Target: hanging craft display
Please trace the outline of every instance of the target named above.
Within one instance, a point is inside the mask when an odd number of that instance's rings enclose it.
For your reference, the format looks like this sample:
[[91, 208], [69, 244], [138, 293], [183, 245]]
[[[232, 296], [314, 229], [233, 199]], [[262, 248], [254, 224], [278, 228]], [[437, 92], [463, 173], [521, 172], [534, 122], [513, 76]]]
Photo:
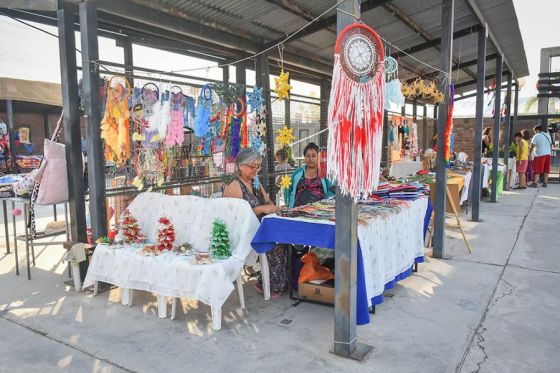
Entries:
[[194, 132], [196, 137], [201, 138], [207, 133], [208, 127], [211, 115], [212, 99], [212, 90], [209, 84], [206, 84], [202, 89], [198, 101], [196, 111], [194, 127]]
[[398, 64], [397, 60], [390, 56], [386, 56], [384, 59], [384, 66], [386, 81], [390, 81], [394, 79], [397, 79], [398, 73]]
[[280, 178], [279, 184], [281, 189], [287, 189], [291, 186], [292, 180], [291, 182], [291, 177], [288, 175], [282, 175]]
[[171, 122], [170, 101], [170, 93], [167, 89], [162, 93], [161, 98], [160, 121], [158, 127], [158, 131], [159, 139], [157, 140], [161, 141], [165, 140], [167, 133], [168, 128]]
[[363, 24], [353, 24], [346, 27], [339, 35], [335, 47], [333, 75], [328, 112], [328, 125], [329, 131], [328, 142], [327, 177], [338, 184], [342, 193], [357, 199], [362, 195], [368, 195], [377, 188], [379, 177], [383, 118], [384, 50], [380, 38], [372, 28]]
[[438, 90], [434, 81], [430, 80], [424, 80], [419, 78], [410, 83], [406, 82], [401, 84], [401, 89], [402, 93], [406, 98], [410, 99], [421, 98], [425, 100], [430, 101], [434, 103], [438, 103], [442, 102], [444, 98], [442, 92]]
[[215, 219], [213, 222], [213, 227], [211, 237], [211, 253], [215, 258], [224, 259], [228, 258], [232, 255], [231, 251], [231, 247], [229, 239], [229, 235], [226, 224], [220, 219]]
[[274, 91], [278, 96], [278, 100], [281, 101], [285, 99], [289, 99], [289, 93], [292, 87], [289, 83], [289, 72], [285, 72], [282, 68], [278, 78], [274, 78], [275, 83], [275, 87]]
[[214, 82], [213, 87], [215, 92], [222, 102], [227, 106], [235, 104], [239, 97], [244, 96], [244, 92], [245, 88], [242, 84], [237, 84], [218, 82]]
[[240, 96], [237, 99], [234, 115], [235, 119], [239, 120], [240, 124], [240, 137], [241, 137], [240, 141], [241, 147], [246, 148], [248, 145], [248, 137], [247, 114], [247, 107], [246, 102], [244, 97]]
[[184, 116], [185, 98], [180, 87], [174, 86], [180, 91], [175, 93], [171, 93], [170, 103], [171, 107], [171, 122], [168, 128], [166, 139], [166, 145], [170, 147], [173, 146], [180, 146], [184, 141]]
[[101, 137], [105, 142], [105, 157], [107, 161], [113, 161], [119, 166], [123, 165], [130, 157], [130, 141], [129, 122], [130, 114], [129, 105], [130, 87], [127, 79], [121, 78], [127, 86], [117, 82], [113, 87], [110, 83], [117, 77], [112, 77], [108, 85], [106, 105], [104, 116], [101, 123]]
[[28, 127], [22, 127], [18, 129], [18, 130], [20, 142], [22, 144], [29, 144], [31, 143], [30, 138], [30, 128]]
[[251, 145], [254, 151], [258, 153], [262, 156], [264, 156], [266, 151], [266, 143], [262, 141], [261, 137], [255, 134], [251, 138]]
[[453, 123], [454, 96], [455, 91], [453, 83], [449, 88], [450, 89], [449, 106], [447, 120], [444, 133], [444, 158], [448, 166], [450, 164], [451, 154], [451, 146]]
[[401, 83], [398, 77], [398, 64], [396, 60], [391, 56], [387, 56], [384, 60], [385, 74], [385, 90], [384, 94], [385, 102], [385, 110], [391, 110], [391, 106], [403, 107], [405, 104], [405, 98], [401, 90]]
[[293, 133], [293, 129], [286, 126], [285, 125], [282, 129], [278, 130], [277, 131], [278, 134], [276, 138], [276, 142], [281, 146], [289, 146], [295, 139], [295, 137]]
[[250, 112], [259, 111], [263, 105], [264, 103], [263, 92], [263, 88], [259, 88], [255, 85], [252, 90], [248, 95], [248, 104], [251, 108]]

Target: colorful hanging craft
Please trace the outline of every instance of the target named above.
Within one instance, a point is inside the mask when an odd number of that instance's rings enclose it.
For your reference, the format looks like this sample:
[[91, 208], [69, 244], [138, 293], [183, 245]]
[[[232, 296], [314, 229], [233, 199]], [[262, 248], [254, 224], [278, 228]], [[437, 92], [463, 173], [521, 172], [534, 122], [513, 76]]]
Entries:
[[130, 114], [129, 105], [130, 87], [127, 79], [121, 78], [126, 84], [117, 83], [112, 87], [111, 82], [117, 77], [112, 77], [108, 85], [107, 96], [105, 111], [101, 124], [101, 137], [105, 142], [105, 157], [107, 161], [113, 161], [120, 166], [124, 164], [130, 157], [130, 143], [129, 122]]
[[293, 134], [293, 129], [286, 126], [285, 125], [282, 129], [278, 130], [277, 131], [278, 134], [276, 138], [276, 142], [281, 146], [289, 146], [295, 140], [295, 136]]
[[453, 120], [454, 98], [454, 94], [455, 90], [453, 84], [451, 84], [449, 89], [450, 89], [449, 105], [448, 114], [446, 125], [444, 133], [444, 158], [448, 166], [451, 158], [451, 137], [453, 125]]
[[335, 48], [333, 75], [328, 114], [328, 125], [329, 131], [328, 144], [327, 177], [337, 183], [342, 193], [357, 199], [362, 195], [368, 195], [377, 188], [379, 177], [383, 118], [384, 50], [380, 38], [372, 28], [363, 24], [350, 24], [338, 36]]
[[282, 175], [280, 178], [279, 184], [281, 189], [288, 189], [291, 185], [291, 177], [288, 175]]
[[235, 119], [240, 120], [240, 144], [242, 148], [246, 148], [248, 145], [248, 137], [247, 114], [247, 106], [244, 97], [240, 96], [237, 100], [235, 109], [234, 114]]
[[255, 85], [252, 90], [248, 95], [248, 104], [251, 108], [250, 112], [259, 111], [264, 103], [263, 92], [263, 88], [259, 88]]
[[258, 153], [262, 156], [264, 156], [266, 151], [266, 143], [262, 140], [260, 136], [259, 136], [255, 134], [251, 136], [251, 145], [254, 151]]
[[196, 111], [194, 127], [194, 132], [196, 137], [201, 138], [205, 135], [208, 129], [210, 119], [211, 115], [212, 99], [212, 90], [209, 84], [206, 84], [202, 89], [198, 101]]
[[184, 141], [184, 115], [185, 97], [182, 92], [181, 88], [177, 87], [179, 90], [179, 92], [171, 93], [171, 97], [170, 101], [171, 105], [171, 122], [168, 128], [166, 139], [166, 145], [170, 147], [173, 146], [180, 146]]
[[292, 87], [289, 83], [289, 72], [285, 72], [282, 67], [282, 69], [280, 74], [278, 78], [274, 78], [275, 83], [275, 87], [274, 91], [278, 96], [278, 100], [281, 101], [284, 99], [289, 99], [289, 93], [292, 88]]

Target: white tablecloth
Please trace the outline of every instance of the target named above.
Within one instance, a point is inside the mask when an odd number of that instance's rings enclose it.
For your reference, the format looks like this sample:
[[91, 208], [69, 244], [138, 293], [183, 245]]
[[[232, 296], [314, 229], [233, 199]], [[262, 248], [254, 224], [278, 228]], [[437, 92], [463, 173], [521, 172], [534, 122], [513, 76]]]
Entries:
[[386, 217], [377, 217], [371, 220], [367, 227], [358, 225], [358, 237], [362, 252], [367, 293], [370, 303], [371, 297], [383, 293], [385, 284], [394, 280], [397, 276], [410, 268], [414, 263], [416, 258], [424, 255], [424, 239], [423, 235], [424, 219], [428, 203], [428, 198], [421, 198], [410, 202], [410, 207], [404, 208], [397, 214], [393, 214]]
[[390, 170], [390, 175], [399, 178], [405, 177], [414, 174], [423, 168], [422, 162], [412, 161], [396, 161], [391, 163]]
[[461, 194], [460, 198], [460, 202], [461, 206], [465, 201], [467, 201], [469, 197], [469, 193], [470, 185], [472, 177], [472, 172], [469, 172], [462, 176], [464, 176], [464, 185]]
[[[508, 161], [508, 166], [507, 168], [510, 174], [509, 187], [512, 188], [516, 185], [517, 180], [516, 163], [516, 157], [510, 157]], [[488, 166], [490, 171], [492, 168], [491, 164], [493, 159], [489, 157], [483, 157], [481, 159], [483, 163], [483, 167], [485, 162], [491, 163]], [[488, 188], [488, 181], [490, 177], [490, 173], [488, 176], [483, 178], [483, 188]], [[505, 165], [503, 158], [499, 158], [498, 162]], [[500, 166], [499, 170], [504, 171], [505, 166], [504, 166]], [[505, 180], [505, 173], [504, 175], [504, 182]], [[505, 182], [504, 185], [505, 187]]]
[[141, 250], [141, 245], [129, 245], [119, 248], [114, 248], [104, 245], [97, 245], [83, 287], [91, 286], [95, 281], [102, 281], [125, 288], [151, 291], [166, 296], [197, 299], [213, 307], [221, 307], [234, 288], [233, 283], [238, 277], [247, 258], [252, 252], [251, 241], [260, 224], [247, 201], [241, 199], [225, 198], [208, 199], [190, 196], [169, 196], [158, 193], [143, 193], [137, 197], [128, 208], [131, 214], [137, 218], [143, 234], [147, 236], [150, 242], [155, 242], [158, 219], [164, 215], [173, 223], [176, 231], [176, 244], [190, 243], [196, 251], [205, 251], [209, 249], [213, 220], [219, 217], [226, 225], [228, 230], [232, 254], [230, 258], [205, 265], [196, 265], [191, 263], [193, 257], [179, 256], [169, 253], [158, 256], [146, 256], [137, 252]]

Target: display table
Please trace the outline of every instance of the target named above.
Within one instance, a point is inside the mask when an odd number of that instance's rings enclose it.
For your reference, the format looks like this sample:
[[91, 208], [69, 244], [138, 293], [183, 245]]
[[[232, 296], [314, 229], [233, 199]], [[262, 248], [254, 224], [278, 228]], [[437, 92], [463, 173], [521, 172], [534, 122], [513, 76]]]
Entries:
[[[371, 218], [367, 225], [358, 225], [357, 291], [357, 324], [369, 324], [369, 307], [383, 302], [383, 291], [392, 288], [396, 282], [411, 275], [413, 264], [423, 262], [424, 258], [424, 231], [426, 216], [431, 216], [431, 206], [428, 202], [428, 198], [423, 197], [410, 202], [397, 213]], [[335, 222], [324, 220], [307, 220], [299, 218], [284, 218], [273, 214], [262, 219], [261, 225], [253, 239], [252, 245], [257, 253], [264, 253], [274, 248], [277, 243], [314, 246], [324, 248], [335, 249]]]
[[396, 178], [402, 178], [407, 176], [412, 175], [419, 171], [423, 168], [422, 162], [416, 161], [406, 161], [403, 160], [391, 162], [390, 170], [389, 171], [390, 175]]

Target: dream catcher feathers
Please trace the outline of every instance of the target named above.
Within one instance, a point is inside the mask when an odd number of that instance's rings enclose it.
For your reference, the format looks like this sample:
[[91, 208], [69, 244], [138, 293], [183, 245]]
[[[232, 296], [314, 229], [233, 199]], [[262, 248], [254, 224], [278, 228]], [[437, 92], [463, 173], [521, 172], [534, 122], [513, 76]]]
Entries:
[[328, 148], [327, 176], [340, 187], [342, 193], [357, 199], [374, 191], [378, 183], [380, 162], [383, 118], [384, 70], [384, 50], [380, 38], [373, 29], [363, 24], [352, 24], [345, 28], [338, 37], [335, 48], [332, 85], [328, 110], [328, 125], [329, 129]]

